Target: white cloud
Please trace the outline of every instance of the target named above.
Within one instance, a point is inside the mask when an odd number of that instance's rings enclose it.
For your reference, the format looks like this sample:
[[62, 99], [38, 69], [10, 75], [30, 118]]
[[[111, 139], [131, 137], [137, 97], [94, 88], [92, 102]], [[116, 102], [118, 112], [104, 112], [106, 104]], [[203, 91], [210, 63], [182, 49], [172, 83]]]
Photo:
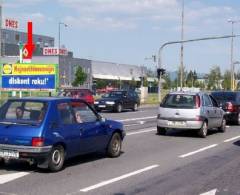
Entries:
[[1, 0], [3, 6], [7, 8], [17, 8], [27, 6], [33, 6], [37, 4], [46, 2], [46, 0]]

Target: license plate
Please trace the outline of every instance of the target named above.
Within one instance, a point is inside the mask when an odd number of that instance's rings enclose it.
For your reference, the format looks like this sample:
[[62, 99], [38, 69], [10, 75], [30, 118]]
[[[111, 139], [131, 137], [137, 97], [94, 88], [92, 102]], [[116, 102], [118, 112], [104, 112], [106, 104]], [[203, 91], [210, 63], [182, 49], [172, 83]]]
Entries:
[[186, 122], [184, 121], [168, 121], [168, 125], [171, 126], [184, 126], [182, 127], [186, 126]]
[[15, 151], [7, 150], [0, 150], [0, 157], [5, 158], [11, 158], [18, 159], [19, 157], [19, 152]]
[[100, 108], [105, 108], [107, 106], [105, 105], [99, 105]]

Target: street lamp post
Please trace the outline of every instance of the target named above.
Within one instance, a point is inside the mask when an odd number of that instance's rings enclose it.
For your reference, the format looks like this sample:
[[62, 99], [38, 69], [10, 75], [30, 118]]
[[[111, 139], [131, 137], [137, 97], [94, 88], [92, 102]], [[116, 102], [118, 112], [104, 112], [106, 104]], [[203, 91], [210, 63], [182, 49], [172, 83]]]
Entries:
[[[59, 22], [58, 25], [58, 63], [60, 67], [60, 55], [61, 41], [61, 25], [65, 26], [63, 27], [68, 27], [68, 25], [62, 22]], [[66, 84], [65, 81], [66, 83], [65, 76], [65, 66], [64, 68], [64, 76], [63, 74], [64, 82], [64, 86]]]
[[230, 51], [231, 55], [231, 90], [234, 91], [234, 84], [235, 80], [234, 75], [234, 70], [233, 57], [233, 53], [234, 47], [233, 49], [234, 45], [234, 36], [233, 38], [234, 32], [234, 25], [235, 23], [239, 23], [240, 21], [240, 20], [233, 20], [229, 19], [228, 22], [231, 23], [232, 34], [231, 43], [231, 53]]

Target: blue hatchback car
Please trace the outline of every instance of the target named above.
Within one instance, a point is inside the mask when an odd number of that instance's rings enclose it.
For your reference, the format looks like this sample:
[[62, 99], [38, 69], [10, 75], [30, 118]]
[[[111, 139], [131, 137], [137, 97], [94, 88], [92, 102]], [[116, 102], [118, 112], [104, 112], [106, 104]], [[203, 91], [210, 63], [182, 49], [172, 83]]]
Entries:
[[84, 101], [75, 99], [50, 97], [40, 98], [9, 99], [0, 109], [0, 159], [15, 160], [25, 160], [36, 163], [40, 168], [48, 168], [52, 171], [58, 171], [62, 169], [65, 160], [72, 157], [101, 150], [105, 150], [108, 156], [113, 157], [118, 157], [121, 153], [122, 140], [125, 136], [125, 132], [123, 128], [123, 124], [116, 121], [106, 120], [99, 115], [95, 110]]

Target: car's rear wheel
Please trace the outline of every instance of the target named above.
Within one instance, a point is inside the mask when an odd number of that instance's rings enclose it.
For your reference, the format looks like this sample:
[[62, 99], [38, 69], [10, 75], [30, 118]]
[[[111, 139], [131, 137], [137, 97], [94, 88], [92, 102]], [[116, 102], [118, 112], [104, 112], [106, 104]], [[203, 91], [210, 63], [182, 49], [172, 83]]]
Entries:
[[0, 165], [4, 165], [5, 161], [3, 158], [0, 158]]
[[139, 110], [138, 109], [138, 105], [139, 104], [135, 103], [132, 110], [135, 111]]
[[158, 125], [157, 130], [157, 134], [160, 135], [166, 135], [167, 132], [166, 128], [160, 127]]
[[122, 104], [120, 103], [118, 103], [116, 107], [116, 112], [120, 113], [121, 111], [122, 113]]
[[236, 124], [239, 125], [240, 125], [240, 113], [238, 113]]
[[198, 135], [203, 138], [205, 138], [207, 136], [208, 130], [208, 126], [206, 121], [204, 121], [202, 125], [202, 126], [198, 132]]
[[221, 125], [218, 129], [218, 131], [224, 133], [226, 130], [226, 120], [227, 119], [223, 118]]
[[109, 157], [114, 158], [120, 156], [122, 144], [122, 139], [120, 134], [118, 133], [114, 133], [112, 136], [112, 137], [108, 145], [107, 150], [107, 154]]
[[59, 145], [53, 147], [48, 160], [48, 167], [52, 172], [56, 172], [61, 170], [63, 166], [65, 159], [65, 151], [63, 146]]

